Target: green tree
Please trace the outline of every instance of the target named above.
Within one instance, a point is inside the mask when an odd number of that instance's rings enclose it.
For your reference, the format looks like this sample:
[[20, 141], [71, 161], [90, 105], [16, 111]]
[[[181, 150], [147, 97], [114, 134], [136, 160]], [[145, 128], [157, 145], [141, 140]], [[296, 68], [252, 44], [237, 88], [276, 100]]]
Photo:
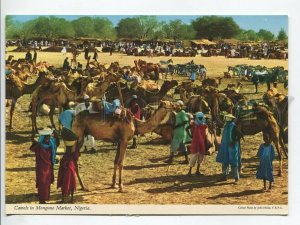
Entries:
[[167, 32], [167, 37], [171, 39], [172, 39], [176, 40], [174, 41], [187, 39], [189, 40], [194, 39], [196, 33], [192, 26], [185, 24], [180, 20], [172, 20], [174, 21], [170, 21], [170, 23], [165, 26], [166, 34]]
[[273, 33], [269, 31], [264, 29], [260, 29], [258, 33], [257, 34], [260, 40], [268, 41], [272, 41], [276, 38], [275, 37]]
[[6, 29], [5, 30], [6, 38], [11, 39], [20, 38], [21, 34], [21, 24], [15, 21], [13, 16], [9, 15], [5, 17], [5, 25]]
[[94, 29], [95, 37], [106, 39], [113, 39], [113, 41], [116, 37], [116, 31], [114, 27], [113, 26], [112, 22], [106, 18], [102, 18], [96, 17], [98, 18], [94, 18], [93, 25], [94, 23]]
[[240, 34], [236, 37], [240, 40], [245, 41], [257, 41], [258, 39], [257, 33], [253, 30], [249, 29], [251, 30], [242, 30]]
[[63, 18], [59, 18], [52, 16], [49, 19], [51, 33], [50, 37], [53, 38], [70, 38], [75, 36], [75, 32], [71, 22], [70, 22]]
[[199, 38], [215, 39], [224, 38], [232, 38], [240, 34], [241, 30], [238, 24], [231, 17], [209, 16], [204, 16], [196, 19], [192, 21], [192, 25], [194, 29], [196, 32], [196, 37]]
[[121, 19], [118, 24], [116, 28], [117, 32], [119, 38], [128, 38], [132, 39], [136, 38], [140, 38], [141, 32], [142, 34], [142, 29], [139, 22], [139, 19], [135, 17], [136, 18], [129, 18]]
[[72, 21], [72, 24], [75, 31], [75, 36], [78, 37], [94, 37], [95, 35], [94, 26], [94, 22], [92, 18], [87, 16], [83, 17], [81, 17], [77, 19]]
[[285, 41], [289, 38], [288, 37], [284, 29], [282, 28], [279, 32], [277, 38], [277, 39], [281, 41]]

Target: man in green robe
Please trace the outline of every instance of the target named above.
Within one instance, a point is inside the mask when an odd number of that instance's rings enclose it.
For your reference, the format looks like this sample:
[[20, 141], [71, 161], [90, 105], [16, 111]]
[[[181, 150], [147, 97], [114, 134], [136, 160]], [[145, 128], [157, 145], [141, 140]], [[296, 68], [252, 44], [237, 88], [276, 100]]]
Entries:
[[181, 100], [177, 102], [177, 107], [176, 112], [177, 112], [175, 125], [173, 131], [173, 135], [171, 143], [170, 154], [169, 159], [165, 162], [169, 163], [173, 163], [174, 154], [178, 149], [184, 153], [185, 159], [184, 163], [188, 164], [188, 160], [187, 149], [185, 145], [187, 143], [191, 141], [191, 138], [187, 131], [187, 129], [189, 126], [190, 118], [190, 114], [186, 113], [183, 109], [184, 104]]

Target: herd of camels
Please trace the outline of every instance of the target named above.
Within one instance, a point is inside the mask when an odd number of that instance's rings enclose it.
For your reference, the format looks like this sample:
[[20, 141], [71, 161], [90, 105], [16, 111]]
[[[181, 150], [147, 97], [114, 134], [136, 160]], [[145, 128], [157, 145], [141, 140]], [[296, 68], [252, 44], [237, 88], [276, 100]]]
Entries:
[[[116, 188], [116, 181], [117, 171], [119, 171], [119, 191], [123, 193], [123, 185], [122, 178], [123, 164], [128, 143], [136, 133], [140, 135], [151, 132], [155, 132], [167, 140], [171, 140], [174, 119], [173, 115], [176, 106], [174, 102], [174, 93], [178, 90], [180, 98], [184, 103], [188, 112], [193, 113], [201, 111], [210, 116], [210, 120], [216, 125], [210, 128], [217, 146], [217, 138], [220, 134], [224, 123], [220, 112], [236, 113], [237, 105], [247, 104], [247, 97], [239, 92], [242, 84], [238, 84], [236, 89], [227, 88], [223, 90], [217, 89], [222, 79], [208, 78], [202, 82], [202, 86], [196, 86], [189, 82], [183, 82], [179, 85], [176, 80], [164, 80], [161, 86], [149, 79], [154, 73], [154, 80], [157, 81], [159, 77], [159, 64], [147, 63], [141, 60], [136, 62], [134, 67], [127, 66], [121, 67], [116, 61], [108, 65], [103, 65], [93, 62], [88, 62], [86, 69], [82, 71], [74, 70], [66, 71], [52, 66], [45, 62], [40, 62], [35, 65], [21, 59], [15, 60], [10, 56], [5, 64], [12, 72], [6, 79], [6, 99], [11, 100], [9, 124], [9, 129], [13, 129], [13, 114], [18, 99], [24, 95], [31, 94], [30, 106], [32, 125], [32, 138], [34, 138], [38, 128], [36, 120], [40, 105], [45, 104], [50, 107], [49, 118], [52, 126], [56, 129], [54, 120], [55, 108], [62, 110], [63, 106], [70, 101], [79, 102], [83, 100], [83, 95], [86, 94], [95, 99], [107, 98], [105, 99], [120, 98], [124, 104], [132, 95], [136, 95], [145, 102], [146, 107], [142, 110], [145, 115], [145, 120], [137, 120], [128, 109], [122, 108], [120, 116], [108, 116], [104, 121], [101, 112], [94, 114], [84, 111], [75, 116], [72, 126], [72, 130], [79, 137], [78, 144], [82, 148], [84, 135], [91, 134], [95, 139], [118, 143], [117, 151], [114, 162], [114, 170], [112, 182], [112, 186]], [[278, 175], [282, 175], [283, 154], [288, 155], [286, 146], [288, 130], [288, 97], [282, 94], [267, 91], [263, 97], [265, 104], [254, 104], [251, 112], [254, 116], [250, 123], [248, 119], [241, 117], [236, 120], [239, 136], [256, 134], [260, 132], [270, 137], [274, 144], [278, 153], [279, 165]], [[141, 76], [141, 82], [124, 82], [122, 75], [128, 70], [132, 76]], [[82, 188], [86, 189], [80, 177], [78, 172], [78, 177]], [[26, 83], [29, 77], [36, 80], [30, 84]], [[150, 104], [157, 104], [159, 108], [148, 107]], [[175, 92], [171, 91], [176, 87]]]

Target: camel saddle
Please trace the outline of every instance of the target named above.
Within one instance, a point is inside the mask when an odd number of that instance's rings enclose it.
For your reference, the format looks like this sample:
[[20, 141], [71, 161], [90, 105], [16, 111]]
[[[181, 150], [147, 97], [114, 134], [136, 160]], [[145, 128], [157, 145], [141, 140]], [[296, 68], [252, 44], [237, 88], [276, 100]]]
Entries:
[[255, 100], [251, 100], [245, 104], [239, 105], [236, 111], [236, 115], [238, 119], [245, 121], [250, 121], [255, 120], [257, 119], [256, 112], [256, 106], [259, 105], [263, 105], [263, 104]]

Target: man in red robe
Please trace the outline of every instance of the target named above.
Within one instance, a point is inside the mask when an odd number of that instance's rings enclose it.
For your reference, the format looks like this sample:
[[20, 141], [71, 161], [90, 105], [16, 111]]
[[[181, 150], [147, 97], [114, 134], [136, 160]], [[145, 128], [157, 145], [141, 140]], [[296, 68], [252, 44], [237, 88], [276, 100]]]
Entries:
[[200, 175], [200, 165], [202, 162], [206, 153], [207, 148], [208, 144], [207, 135], [207, 127], [204, 114], [202, 112], [198, 112], [197, 114], [196, 112], [195, 118], [191, 126], [192, 134], [192, 140], [190, 149], [191, 153], [190, 158], [190, 168], [188, 174], [190, 177], [191, 175], [192, 169], [195, 165], [197, 161], [197, 166], [196, 175]]
[[66, 202], [65, 201], [65, 197], [69, 196], [71, 193], [71, 203], [73, 203], [73, 198], [74, 192], [76, 189], [76, 179], [78, 166], [77, 164], [79, 156], [79, 148], [77, 144], [76, 145], [77, 137], [71, 130], [64, 129], [63, 127], [61, 134], [63, 141], [64, 139], [65, 149], [65, 153], [61, 161], [60, 160], [60, 165], [58, 175], [57, 188], [61, 188], [62, 194], [62, 203]]
[[39, 204], [45, 204], [48, 199], [49, 201], [50, 195], [50, 185], [54, 182], [53, 165], [55, 164], [56, 156], [56, 150], [59, 143], [58, 133], [54, 132], [54, 137], [50, 137], [53, 131], [50, 129], [44, 129], [42, 135], [40, 136], [38, 142], [34, 140], [30, 148], [35, 153], [36, 159], [36, 187], [38, 191]]

